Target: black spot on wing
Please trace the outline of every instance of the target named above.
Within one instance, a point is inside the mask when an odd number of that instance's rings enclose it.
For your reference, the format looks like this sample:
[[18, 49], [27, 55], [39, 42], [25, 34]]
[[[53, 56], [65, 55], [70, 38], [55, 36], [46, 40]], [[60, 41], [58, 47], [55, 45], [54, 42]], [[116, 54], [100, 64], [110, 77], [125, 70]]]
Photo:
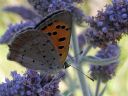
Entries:
[[61, 52], [59, 55], [60, 56], [62, 56]]
[[58, 46], [59, 49], [63, 49], [65, 47], [63, 46]]
[[65, 29], [65, 28], [64, 24], [62, 27], [61, 25], [61, 29]]
[[59, 38], [59, 40], [60, 42], [65, 40], [67, 38], [63, 37], [61, 38]]
[[53, 35], [57, 35], [57, 32], [53, 32]]
[[46, 33], [49, 35], [47, 36], [51, 36], [52, 35], [51, 32]]

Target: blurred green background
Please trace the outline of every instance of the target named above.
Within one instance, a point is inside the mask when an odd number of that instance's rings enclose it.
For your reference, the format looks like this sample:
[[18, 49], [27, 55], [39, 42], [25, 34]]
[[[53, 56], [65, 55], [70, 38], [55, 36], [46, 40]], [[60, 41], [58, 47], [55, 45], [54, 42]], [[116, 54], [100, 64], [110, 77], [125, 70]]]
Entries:
[[[121, 48], [120, 64], [117, 70], [116, 75], [113, 79], [108, 82], [108, 86], [106, 91], [104, 95], [105, 96], [128, 96], [128, 60], [128, 36], [126, 36], [122, 38], [120, 42], [118, 42]], [[27, 2], [27, 0], [0, 0], [0, 37], [7, 29], [9, 24], [14, 24], [23, 21], [21, 17], [17, 15], [12, 13], [3, 12], [2, 9], [3, 8], [7, 6], [13, 6], [17, 5], [18, 6], [22, 5], [28, 7], [30, 7]], [[6, 76], [10, 78], [10, 72], [14, 70], [16, 70], [21, 73], [23, 73], [25, 70], [26, 69], [16, 63], [11, 61], [8, 61], [6, 58], [8, 51], [8, 46], [6, 45], [0, 45], [0, 82], [3, 82]], [[104, 8], [105, 4], [111, 3], [110, 2], [110, 0], [92, 0], [88, 1], [84, 4], [82, 4], [82, 8], [90, 15], [96, 15], [97, 10], [103, 8]], [[72, 83], [77, 81], [78, 85], [79, 83], [78, 79], [75, 76], [74, 77], [76, 69], [74, 72], [74, 69], [70, 68], [68, 68], [69, 75], [73, 81]], [[60, 89], [63, 93], [64, 92], [70, 88], [68, 87], [73, 88], [71, 85], [64, 83], [66, 82], [61, 82], [60, 85]], [[82, 96], [81, 93], [79, 86], [78, 86], [77, 90], [73, 91], [73, 89], [68, 90], [73, 92], [75, 96]], [[89, 86], [93, 89], [95, 88], [96, 82], [92, 82], [92, 81], [87, 79], [89, 83]], [[89, 70], [87, 69], [86, 69], [85, 73]], [[93, 52], [90, 53], [93, 54]], [[85, 68], [85, 66], [82, 67]], [[68, 82], [68, 79], [67, 80]]]

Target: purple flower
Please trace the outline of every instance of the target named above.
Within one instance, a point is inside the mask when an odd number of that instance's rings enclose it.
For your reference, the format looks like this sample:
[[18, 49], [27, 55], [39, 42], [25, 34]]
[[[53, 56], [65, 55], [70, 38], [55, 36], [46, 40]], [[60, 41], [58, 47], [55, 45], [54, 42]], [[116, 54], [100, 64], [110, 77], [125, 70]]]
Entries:
[[[86, 29], [86, 31], [82, 34], [84, 34], [86, 39], [88, 43], [93, 45], [93, 47], [98, 47], [96, 46], [103, 47], [101, 46], [105, 44], [104, 43], [106, 44], [107, 43], [103, 42], [103, 39], [105, 38], [101, 37], [102, 38], [98, 37], [104, 33], [102, 31], [102, 33], [98, 31], [97, 31], [93, 28], [90, 28]], [[83, 42], [83, 44], [84, 44], [84, 43]]]
[[111, 42], [114, 43], [119, 40], [121, 39], [122, 35], [127, 34], [128, 28], [128, 0], [113, 0], [112, 4], [111, 5], [107, 5], [105, 10], [103, 11], [98, 11], [98, 13], [96, 17], [90, 17], [90, 19], [86, 18], [88, 19], [86, 21], [90, 24], [90, 28], [88, 29], [87, 30], [85, 34], [88, 39], [86, 39], [94, 45], [99, 46], [104, 46]]
[[70, 0], [69, 1], [67, 0], [66, 2], [62, 0], [63, 1], [59, 0], [28, 0], [28, 1], [33, 7], [36, 11], [37, 12], [43, 17], [47, 16], [48, 14], [52, 12], [57, 10], [64, 9], [66, 6], [66, 9], [68, 5], [69, 7]]
[[84, 33], [80, 33], [82, 34], [78, 35], [78, 43], [80, 48], [81, 48], [86, 44], [86, 40], [85, 35]]
[[40, 21], [38, 20], [34, 20], [32, 21], [20, 22], [22, 23], [13, 25], [11, 24], [8, 29], [0, 39], [0, 44], [3, 44], [8, 43], [15, 34], [15, 33], [20, 32], [25, 29], [28, 28], [34, 28], [34, 27], [37, 23], [38, 22]]
[[73, 0], [73, 2], [80, 3], [81, 3], [85, 0]]
[[[103, 81], [101, 82], [106, 82], [112, 78], [115, 74], [115, 72], [119, 62], [115, 62], [113, 63], [105, 66], [93, 65], [93, 63], [90, 67], [90, 70], [92, 78], [95, 80], [97, 80], [99, 78]], [[96, 55], [96, 57], [98, 57], [102, 59], [109, 58], [111, 58], [118, 55], [120, 51], [118, 46], [115, 44], [111, 44], [106, 47], [107, 48], [102, 48]]]
[[75, 17], [77, 22], [79, 23], [80, 21], [81, 23], [84, 16], [84, 13], [79, 9], [75, 6], [77, 5], [73, 3], [80, 3], [83, 1], [81, 0], [29, 0], [27, 1], [31, 4], [38, 14], [39, 14], [43, 17], [47, 16], [49, 14], [55, 12], [53, 11], [62, 10], [66, 10], [71, 11], [71, 12], [74, 16]]
[[9, 12], [15, 13], [21, 16], [23, 19], [28, 20], [32, 20], [36, 18], [40, 18], [40, 16], [35, 13], [35, 12], [30, 9], [26, 8], [22, 6], [9, 6], [11, 7], [6, 7], [2, 10]]
[[61, 78], [65, 75], [64, 72], [61, 72], [59, 73], [55, 76], [53, 76], [46, 74], [41, 75], [35, 71], [31, 70], [29, 70], [24, 74], [22, 75], [24, 76], [22, 76], [16, 72], [12, 72], [12, 74], [11, 74], [13, 78], [13, 80], [10, 80], [6, 79], [6, 83], [4, 83], [0, 84], [0, 96], [59, 96], [59, 91], [58, 87], [59, 88], [58, 84], [59, 84]]

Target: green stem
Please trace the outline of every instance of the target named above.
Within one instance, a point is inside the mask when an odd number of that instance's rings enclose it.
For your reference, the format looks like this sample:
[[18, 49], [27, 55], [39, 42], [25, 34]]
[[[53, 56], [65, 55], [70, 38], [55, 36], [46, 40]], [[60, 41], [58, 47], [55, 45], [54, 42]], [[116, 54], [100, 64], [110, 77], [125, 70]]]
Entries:
[[99, 96], [103, 96], [104, 93], [107, 87], [107, 84], [106, 84], [100, 93]]
[[[75, 56], [75, 61], [74, 62], [76, 67], [79, 68], [83, 73], [82, 66], [79, 66], [82, 64], [79, 64], [79, 56], [76, 55], [80, 53], [79, 45], [78, 47], [78, 41], [76, 33], [75, 26], [74, 22], [73, 21], [72, 30], [72, 40], [74, 52], [74, 54], [76, 57]], [[89, 92], [87, 83], [84, 77], [84, 75], [77, 71], [77, 73], [80, 83], [83, 95], [84, 96], [90, 96], [90, 93]]]
[[69, 74], [67, 71], [66, 74], [68, 80], [67, 81], [69, 85], [69, 92], [73, 93], [72, 94], [72, 96], [74, 96], [74, 92], [76, 88], [76, 83], [75, 85], [74, 79], [73, 81]]
[[95, 57], [90, 56], [86, 56], [84, 57], [82, 62], [86, 62], [90, 63], [94, 65], [98, 65], [102, 66], [109, 65], [110, 64], [118, 61], [119, 56], [111, 57], [113, 58], [102, 59]]
[[82, 61], [84, 56], [86, 56], [87, 52], [88, 53], [92, 46], [90, 45], [89, 45], [83, 49], [83, 53], [81, 54], [79, 58], [79, 62], [81, 62]]
[[101, 81], [100, 77], [99, 76], [96, 87], [95, 96], [99, 96], [99, 93]]

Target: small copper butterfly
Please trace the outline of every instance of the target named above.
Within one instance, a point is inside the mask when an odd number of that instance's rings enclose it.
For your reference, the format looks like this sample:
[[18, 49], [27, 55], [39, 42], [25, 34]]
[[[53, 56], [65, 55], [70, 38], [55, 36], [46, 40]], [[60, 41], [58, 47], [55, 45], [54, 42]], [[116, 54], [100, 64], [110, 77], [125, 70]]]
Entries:
[[32, 29], [28, 28], [18, 33], [14, 36], [9, 44], [9, 50], [8, 59], [14, 61], [15, 61], [28, 68], [38, 70], [42, 70], [45, 72], [53, 72], [58, 70], [64, 68], [65, 60], [67, 56], [69, 48], [71, 33], [72, 21], [72, 17], [71, 13], [65, 10], [61, 10], [53, 13], [50, 15], [49, 15], [38, 24], [37, 24], [35, 28]]

